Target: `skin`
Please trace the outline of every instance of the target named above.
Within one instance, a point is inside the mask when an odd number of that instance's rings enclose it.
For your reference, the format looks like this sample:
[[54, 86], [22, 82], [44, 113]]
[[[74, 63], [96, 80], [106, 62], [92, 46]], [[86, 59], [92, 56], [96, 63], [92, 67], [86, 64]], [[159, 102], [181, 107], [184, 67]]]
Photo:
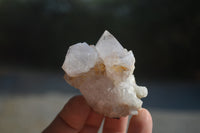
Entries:
[[[114, 119], [106, 117], [93, 111], [88, 105], [83, 96], [76, 96], [69, 100], [69, 101], [60, 112], [53, 121], [43, 132], [44, 133], [97, 133], [101, 124], [102, 121], [105, 117], [105, 120], [103, 128], [103, 133], [126, 133], [127, 130], [128, 132], [129, 133], [152, 133], [152, 119], [151, 115], [148, 110], [147, 110], [143, 108], [138, 111], [138, 115], [132, 116], [129, 126], [128, 125], [128, 116], [126, 117], [122, 117], [119, 119]], [[128, 126], [128, 131], [127, 129]]]

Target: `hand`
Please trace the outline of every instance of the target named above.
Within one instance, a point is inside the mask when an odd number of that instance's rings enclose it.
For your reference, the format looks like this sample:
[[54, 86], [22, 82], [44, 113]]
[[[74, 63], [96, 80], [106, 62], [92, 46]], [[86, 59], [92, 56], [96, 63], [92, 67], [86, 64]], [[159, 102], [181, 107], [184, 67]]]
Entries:
[[[92, 110], [87, 104], [83, 96], [76, 96], [69, 100], [69, 101], [55, 119], [43, 132], [44, 133], [94, 133], [98, 132], [98, 130], [104, 117], [104, 116], [97, 113]], [[130, 121], [128, 132], [129, 133], [152, 133], [152, 119], [150, 113], [145, 109], [141, 109], [138, 111], [138, 115], [132, 117]], [[119, 119], [114, 119], [106, 117], [105, 118], [104, 126], [103, 129], [103, 133], [125, 133], [128, 123], [128, 116], [126, 117], [122, 117]]]

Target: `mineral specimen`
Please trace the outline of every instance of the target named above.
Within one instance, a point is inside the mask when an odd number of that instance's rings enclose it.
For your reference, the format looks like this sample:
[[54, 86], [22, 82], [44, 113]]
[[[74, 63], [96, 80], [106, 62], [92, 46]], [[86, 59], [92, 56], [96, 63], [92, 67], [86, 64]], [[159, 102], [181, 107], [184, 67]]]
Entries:
[[134, 67], [135, 59], [132, 51], [128, 51], [122, 47], [120, 43], [116, 40], [114, 36], [107, 31], [105, 31], [97, 43], [96, 46], [85, 43], [78, 43], [69, 47], [64, 63], [62, 67], [66, 73], [64, 77], [68, 83], [76, 88], [78, 88], [85, 98], [88, 103], [95, 111], [105, 115], [112, 118], [118, 118], [124, 116], [137, 114], [137, 110], [142, 107], [142, 102], [140, 98], [146, 97], [148, 92], [146, 87], [137, 86], [133, 73], [135, 66]]

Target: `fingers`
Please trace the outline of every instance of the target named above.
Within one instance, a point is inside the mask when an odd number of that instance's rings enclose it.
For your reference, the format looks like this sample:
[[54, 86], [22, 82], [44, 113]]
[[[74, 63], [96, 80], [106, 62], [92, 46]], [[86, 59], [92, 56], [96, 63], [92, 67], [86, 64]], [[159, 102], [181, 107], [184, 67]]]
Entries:
[[97, 113], [93, 111], [91, 111], [89, 115], [87, 120], [86, 121], [84, 126], [80, 133], [97, 133], [102, 121], [104, 117], [104, 116]]
[[50, 126], [46, 128], [43, 132], [44, 133], [63, 133], [67, 132], [72, 133], [77, 133], [77, 130], [72, 128], [67, 124], [59, 117], [56, 117], [54, 121], [49, 125]]
[[103, 133], [125, 133], [126, 131], [128, 120], [128, 116], [126, 117], [122, 117], [119, 119], [115, 119], [106, 117], [105, 120], [103, 129]]
[[[69, 101], [62, 110], [52, 123], [42, 132], [45, 133], [66, 133], [64, 132], [77, 133], [79, 132], [84, 133], [92, 133], [97, 132], [101, 124], [103, 117], [103, 115], [98, 114], [91, 110], [84, 98], [81, 96], [76, 96]], [[128, 132], [129, 133], [152, 133], [152, 119], [150, 113], [145, 109], [140, 109], [138, 115], [131, 118], [129, 127]], [[119, 119], [114, 119], [106, 117], [105, 120], [103, 129], [103, 133], [125, 133], [128, 121], [128, 117], [123, 117]]]
[[84, 98], [82, 97], [84, 96], [76, 96], [72, 98], [63, 109], [60, 113], [59, 116], [67, 123], [73, 128], [79, 130], [82, 128], [91, 110], [91, 109], [88, 105]]
[[130, 121], [128, 132], [129, 133], [152, 133], [152, 119], [151, 115], [148, 110], [147, 110], [143, 108], [138, 111], [138, 115], [133, 116]]
[[84, 125], [88, 117], [90, 112], [91, 112], [91, 109], [87, 104], [85, 100], [82, 96], [75, 96], [66, 104], [62, 110], [55, 119], [50, 125], [43, 133], [62, 133], [67, 132], [72, 133], [76, 133], [80, 131]]

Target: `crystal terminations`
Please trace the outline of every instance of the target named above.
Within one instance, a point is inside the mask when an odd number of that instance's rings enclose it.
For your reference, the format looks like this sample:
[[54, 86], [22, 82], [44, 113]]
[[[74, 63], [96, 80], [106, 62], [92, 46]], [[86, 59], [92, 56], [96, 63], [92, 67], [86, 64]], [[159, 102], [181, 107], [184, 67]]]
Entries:
[[105, 115], [112, 118], [118, 118], [124, 116], [137, 114], [137, 110], [141, 108], [142, 104], [141, 98], [146, 97], [148, 92], [146, 87], [141, 87], [136, 84], [135, 79], [133, 73], [135, 66], [135, 59], [132, 51], [128, 51], [122, 47], [120, 43], [116, 40], [114, 36], [107, 31], [105, 31], [97, 43], [96, 46], [85, 43], [78, 43], [71, 46], [70, 47], [65, 58], [64, 63], [62, 67], [66, 74], [65, 74], [64, 78], [68, 83], [76, 88], [78, 88], [85, 98], [88, 103], [95, 111]]

